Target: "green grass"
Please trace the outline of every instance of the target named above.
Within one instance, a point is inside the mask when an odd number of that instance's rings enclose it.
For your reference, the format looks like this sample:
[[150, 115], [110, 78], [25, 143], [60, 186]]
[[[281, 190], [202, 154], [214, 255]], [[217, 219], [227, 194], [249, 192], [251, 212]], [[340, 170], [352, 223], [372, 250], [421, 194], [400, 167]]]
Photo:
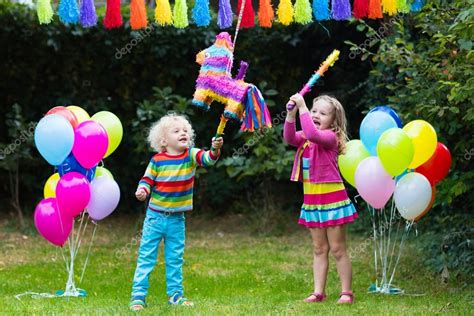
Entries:
[[[159, 261], [151, 276], [151, 284], [148, 300], [149, 307], [139, 314], [192, 315], [264, 315], [285, 314], [298, 315], [319, 313], [342, 314], [352, 313], [369, 314], [424, 314], [442, 312], [453, 314], [472, 314], [473, 309], [472, 288], [458, 288], [456, 284], [444, 284], [421, 264], [420, 255], [413, 247], [408, 249], [400, 263], [395, 280], [396, 285], [415, 295], [390, 296], [379, 294], [368, 294], [367, 289], [373, 276], [372, 255], [371, 251], [359, 253], [353, 261], [355, 304], [351, 306], [340, 306], [335, 304], [339, 291], [339, 282], [333, 260], [330, 269], [327, 292], [330, 300], [317, 304], [305, 304], [300, 301], [312, 291], [311, 252], [310, 235], [303, 229], [292, 223], [287, 233], [281, 236], [259, 236], [250, 233], [243, 217], [210, 221], [193, 217], [188, 220], [184, 273], [185, 294], [196, 303], [196, 307], [169, 307], [166, 302], [162, 246], [160, 250]], [[83, 283], [75, 285], [88, 291], [87, 298], [69, 298], [37, 299], [25, 296], [19, 301], [13, 296], [28, 291], [52, 293], [66, 284], [66, 273], [60, 250], [50, 245], [37, 235], [26, 236], [9, 230], [5, 223], [0, 224], [0, 313], [19, 315], [28, 314], [129, 314], [128, 305], [132, 278], [136, 262], [137, 245], [133, 241], [141, 224], [123, 220], [106, 220], [100, 224]], [[351, 248], [355, 248], [367, 237], [349, 235]], [[76, 262], [80, 268], [85, 256], [86, 247], [80, 252]], [[118, 258], [116, 252], [121, 250], [124, 255]], [[85, 236], [92, 236], [89, 229]], [[81, 275], [78, 268], [75, 275]]]

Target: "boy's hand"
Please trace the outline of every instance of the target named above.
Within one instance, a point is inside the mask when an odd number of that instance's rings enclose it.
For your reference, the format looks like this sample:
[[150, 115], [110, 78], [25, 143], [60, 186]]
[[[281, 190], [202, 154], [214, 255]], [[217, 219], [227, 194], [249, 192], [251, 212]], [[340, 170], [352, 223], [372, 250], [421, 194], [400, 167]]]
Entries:
[[135, 194], [136, 198], [140, 201], [144, 201], [146, 199], [147, 195], [146, 191], [143, 189], [137, 189], [136, 193]]
[[216, 150], [217, 152], [223, 145], [223, 139], [222, 137], [214, 138], [216, 137], [212, 138], [212, 148]]

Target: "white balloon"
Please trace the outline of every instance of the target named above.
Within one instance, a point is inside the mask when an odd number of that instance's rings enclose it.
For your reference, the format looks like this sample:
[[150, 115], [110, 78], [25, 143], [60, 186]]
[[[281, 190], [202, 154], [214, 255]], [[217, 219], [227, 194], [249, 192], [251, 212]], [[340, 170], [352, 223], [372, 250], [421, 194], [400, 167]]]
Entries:
[[408, 220], [412, 220], [419, 216], [428, 206], [431, 200], [432, 194], [432, 189], [430, 183], [424, 175], [416, 172], [412, 172], [405, 175], [397, 182], [394, 193], [394, 198], [396, 206], [402, 217]]

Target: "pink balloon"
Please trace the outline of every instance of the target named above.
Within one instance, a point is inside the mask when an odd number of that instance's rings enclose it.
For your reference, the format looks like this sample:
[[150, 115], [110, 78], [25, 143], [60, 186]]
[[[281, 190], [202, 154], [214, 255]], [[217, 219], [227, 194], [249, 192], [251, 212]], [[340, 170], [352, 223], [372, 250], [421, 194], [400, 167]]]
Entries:
[[371, 156], [362, 160], [356, 170], [355, 177], [356, 188], [359, 193], [366, 202], [375, 208], [383, 208], [390, 198], [395, 188], [395, 181], [384, 169], [378, 157]]
[[114, 211], [118, 204], [120, 199], [120, 190], [118, 184], [112, 179], [106, 176], [100, 176], [102, 177], [94, 178], [91, 182], [91, 198], [87, 207], [87, 211], [93, 220], [101, 220], [106, 217]]
[[61, 210], [61, 214], [66, 214], [66, 216], [74, 217], [78, 215], [82, 212], [89, 202], [91, 193], [89, 183], [85, 176], [77, 172], [68, 172], [61, 177], [56, 187], [56, 196], [59, 208]]
[[39, 202], [35, 209], [34, 218], [35, 225], [39, 233], [47, 240], [51, 243], [58, 246], [63, 246], [71, 231], [73, 226], [73, 218], [60, 213], [56, 198], [47, 198]]
[[84, 168], [89, 169], [97, 165], [104, 156], [107, 151], [108, 145], [108, 136], [105, 129], [96, 121], [89, 120], [81, 123], [78, 126], [75, 130], [74, 143], [72, 150], [73, 154], [77, 160]]

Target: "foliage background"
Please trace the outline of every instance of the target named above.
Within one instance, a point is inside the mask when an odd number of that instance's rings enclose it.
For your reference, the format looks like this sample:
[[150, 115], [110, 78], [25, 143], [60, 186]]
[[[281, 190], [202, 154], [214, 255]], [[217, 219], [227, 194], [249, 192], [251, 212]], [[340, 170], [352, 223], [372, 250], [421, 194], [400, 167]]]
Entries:
[[[358, 127], [365, 112], [373, 106], [384, 104], [394, 107], [406, 122], [415, 119], [423, 119], [435, 126], [440, 141], [450, 147], [453, 157], [451, 174], [437, 187], [437, 201], [431, 212], [418, 225], [419, 229], [433, 234], [432, 238], [425, 238], [426, 262], [440, 272], [446, 268], [472, 276], [473, 196], [470, 192], [473, 186], [472, 155], [474, 149], [472, 123], [474, 116], [473, 101], [473, 16], [472, 1], [452, 1], [432, 0], [420, 12], [377, 21], [324, 22], [284, 27], [277, 25], [268, 30], [257, 28], [240, 31], [237, 43], [235, 61], [243, 59], [251, 63], [245, 80], [259, 85], [268, 101], [273, 118], [282, 113], [288, 97], [300, 89], [313, 70], [335, 48], [341, 50], [341, 58], [321, 81], [307, 101], [319, 93], [333, 93], [346, 107], [351, 138], [358, 138]], [[50, 25], [39, 25], [35, 12], [20, 5], [0, 3], [0, 41], [5, 45], [0, 51], [0, 105], [0, 148], [14, 148], [14, 152], [0, 157], [1, 213], [25, 226], [42, 194], [43, 183], [54, 170], [39, 155], [30, 136], [12, 147], [18, 139], [54, 105], [80, 105], [91, 114], [101, 110], [108, 110], [119, 116], [124, 127], [124, 138], [119, 148], [105, 163], [120, 185], [122, 198], [116, 215], [133, 216], [142, 208], [134, 199], [134, 189], [151, 155], [145, 140], [147, 129], [154, 121], [169, 110], [184, 112], [189, 116], [198, 135], [197, 146], [208, 147], [223, 107], [216, 103], [210, 113], [204, 113], [190, 105], [199, 66], [194, 62], [197, 51], [209, 46], [219, 31], [216, 26], [200, 29], [192, 26], [183, 30], [157, 27], [148, 35], [130, 30], [129, 26], [109, 31], [100, 26], [90, 29], [62, 25], [57, 19]], [[211, 171], [199, 170], [196, 186], [195, 201], [197, 212], [213, 217], [229, 213], [255, 214], [257, 230], [277, 232], [280, 222], [295, 214], [301, 199], [301, 189], [288, 181], [294, 151], [281, 142], [281, 123], [236, 160], [231, 156], [253, 136], [238, 134], [238, 125], [228, 126], [222, 162]], [[117, 51], [142, 35], [142, 39], [130, 52], [118, 58]], [[355, 231], [365, 232], [368, 218], [363, 218], [351, 228]], [[124, 21], [129, 10], [124, 8]], [[357, 193], [350, 188], [351, 197]], [[358, 207], [364, 214], [364, 205]]]

